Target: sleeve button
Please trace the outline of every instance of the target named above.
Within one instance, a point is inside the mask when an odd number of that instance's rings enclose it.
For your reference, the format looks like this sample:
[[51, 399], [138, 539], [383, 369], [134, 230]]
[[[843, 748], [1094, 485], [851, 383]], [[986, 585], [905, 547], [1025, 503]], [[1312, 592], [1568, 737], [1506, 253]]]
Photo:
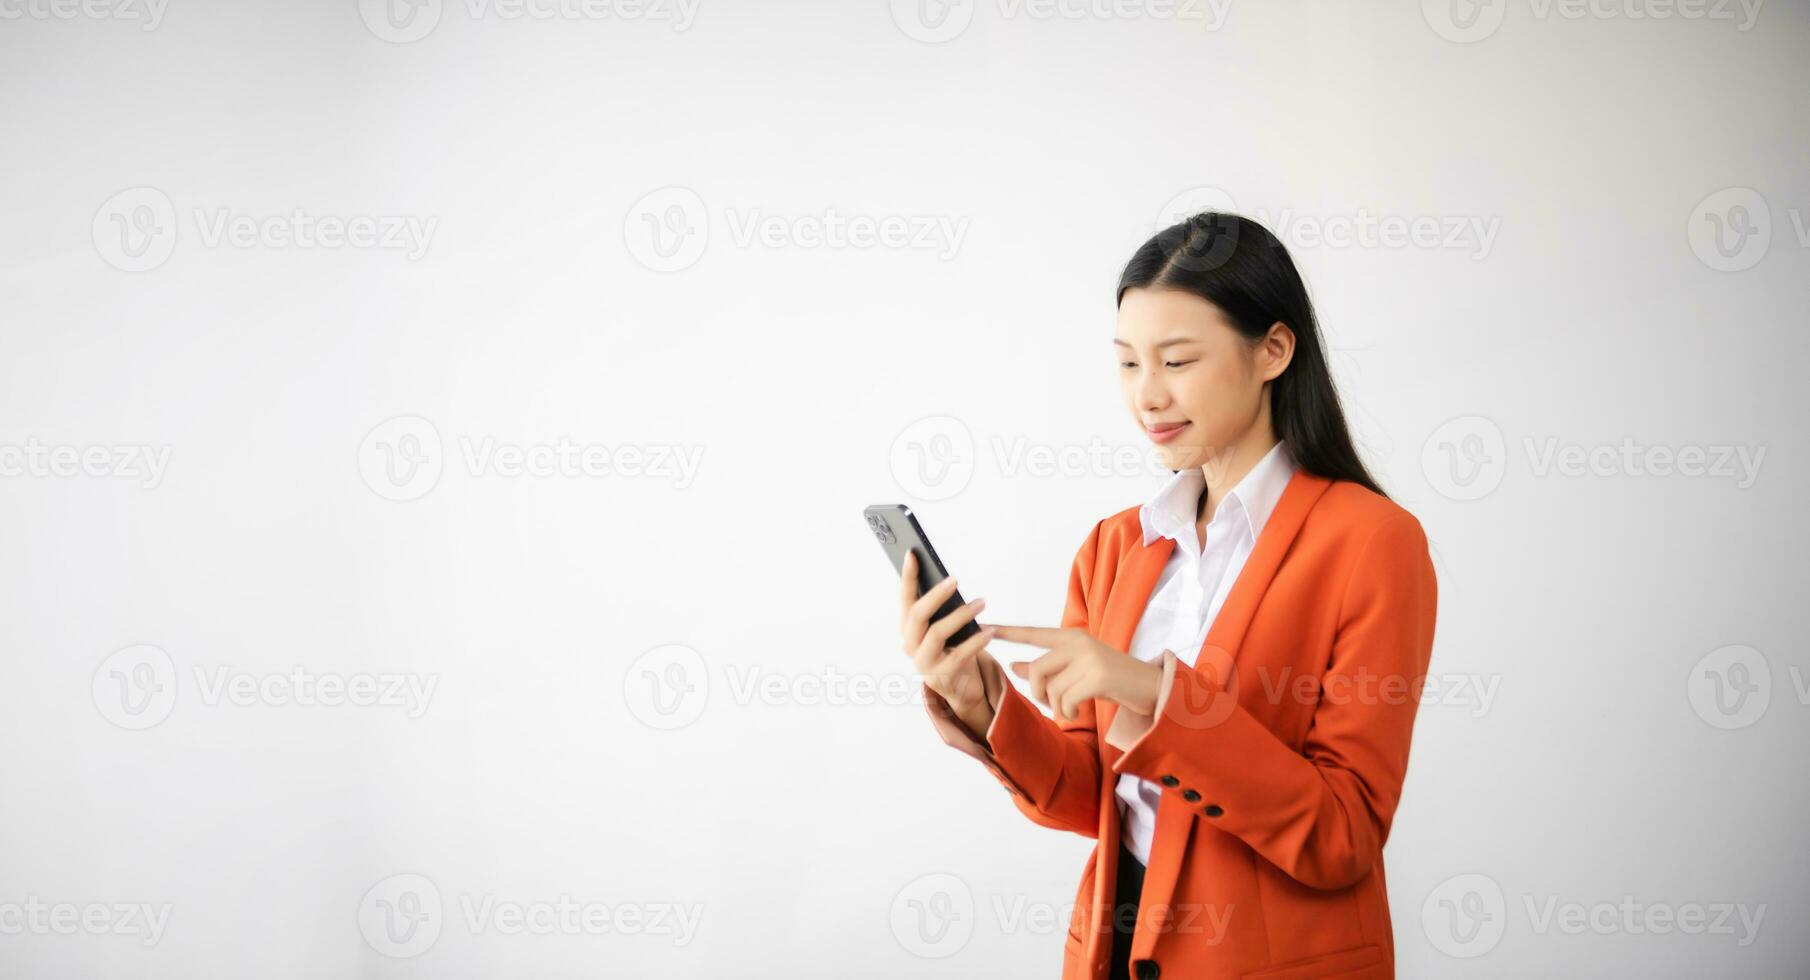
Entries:
[[1218, 804], [1210, 804], [1204, 808], [1204, 813], [1209, 817], [1219, 817], [1224, 811]]
[[1192, 789], [1188, 789], [1183, 791], [1182, 795], [1185, 800], [1190, 803], [1198, 802], [1201, 798], [1200, 794], [1196, 791]]
[[1173, 775], [1164, 775], [1160, 777], [1160, 781], [1163, 786], [1172, 788], [1179, 784], [1179, 779]]

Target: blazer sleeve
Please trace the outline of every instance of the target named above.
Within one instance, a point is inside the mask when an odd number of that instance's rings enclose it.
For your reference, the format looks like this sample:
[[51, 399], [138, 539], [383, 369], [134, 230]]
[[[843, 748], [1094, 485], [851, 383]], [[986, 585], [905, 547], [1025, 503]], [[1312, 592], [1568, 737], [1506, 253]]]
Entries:
[[[1016, 807], [1035, 823], [1054, 829], [1069, 830], [1091, 838], [1098, 836], [1100, 787], [1102, 778], [1094, 702], [1089, 700], [1072, 721], [1058, 721], [1044, 714], [1000, 672], [988, 681], [990, 693], [996, 680], [1000, 688], [996, 713], [983, 739], [977, 738], [954, 714], [946, 702], [926, 685], [923, 689], [925, 704], [934, 726], [945, 742], [980, 761], [1011, 794]], [[1103, 521], [1097, 523], [1081, 546], [1071, 567], [1062, 626], [1087, 628], [1088, 596]]]
[[[1424, 533], [1414, 516], [1403, 512], [1383, 521], [1360, 549], [1340, 602], [1336, 632], [1319, 699], [1299, 752], [1292, 748], [1246, 710], [1209, 670], [1195, 670], [1165, 650], [1163, 680], [1151, 723], [1112, 768], [1173, 785], [1163, 790], [1187, 805], [1222, 830], [1234, 834], [1297, 881], [1316, 889], [1343, 889], [1362, 879], [1379, 859], [1401, 793], [1413, 725], [1430, 658], [1438, 591]], [[1117, 722], [1108, 744], [1121, 745]], [[1285, 685], [1281, 696], [1294, 696], [1295, 685]]]

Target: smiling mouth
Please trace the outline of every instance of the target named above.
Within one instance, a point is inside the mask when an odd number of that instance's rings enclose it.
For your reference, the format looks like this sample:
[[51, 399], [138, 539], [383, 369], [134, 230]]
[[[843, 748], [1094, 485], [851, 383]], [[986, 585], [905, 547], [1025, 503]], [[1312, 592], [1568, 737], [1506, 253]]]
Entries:
[[1156, 426], [1146, 426], [1147, 433], [1152, 440], [1160, 444], [1170, 441], [1192, 423], [1186, 422], [1166, 423]]

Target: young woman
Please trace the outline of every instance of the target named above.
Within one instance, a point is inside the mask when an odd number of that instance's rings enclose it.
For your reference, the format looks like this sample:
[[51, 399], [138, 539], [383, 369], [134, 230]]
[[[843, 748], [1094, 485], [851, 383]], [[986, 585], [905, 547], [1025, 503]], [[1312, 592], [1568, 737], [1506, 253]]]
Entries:
[[[1393, 976], [1393, 942], [1381, 853], [1403, 784], [1414, 720], [1433, 642], [1437, 589], [1420, 522], [1384, 495], [1356, 456], [1333, 385], [1306, 289], [1284, 246], [1256, 221], [1208, 212], [1160, 232], [1135, 252], [1120, 279], [1115, 350], [1126, 405], [1174, 473], [1148, 501], [1096, 522], [1073, 559], [1061, 627], [990, 626], [957, 647], [945, 641], [984, 606], [979, 598], [932, 625], [929, 617], [957, 585], [952, 578], [919, 597], [910, 561], [902, 572], [902, 637], [926, 686], [926, 704], [942, 739], [984, 763], [1031, 821], [1098, 840], [1081, 878], [1065, 954], [1064, 980], [1383, 978]], [[985, 645], [994, 638], [1047, 650], [1013, 669], [1053, 720], [1010, 684]]]

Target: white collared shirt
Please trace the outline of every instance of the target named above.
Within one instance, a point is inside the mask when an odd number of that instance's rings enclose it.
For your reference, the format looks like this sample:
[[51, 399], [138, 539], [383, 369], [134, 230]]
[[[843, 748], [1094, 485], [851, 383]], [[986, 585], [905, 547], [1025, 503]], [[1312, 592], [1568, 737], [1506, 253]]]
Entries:
[[[1172, 651], [1184, 663], [1193, 666], [1209, 630], [1297, 465], [1285, 444], [1279, 441], [1226, 495], [1206, 527], [1204, 552], [1195, 525], [1201, 494], [1207, 485], [1203, 471], [1198, 466], [1178, 471], [1139, 512], [1145, 546], [1163, 536], [1176, 540], [1175, 548], [1158, 579], [1127, 652], [1141, 661], [1160, 663], [1164, 649]], [[1161, 787], [1128, 772], [1120, 776], [1115, 789], [1123, 817], [1121, 840], [1143, 863], [1148, 863]]]

